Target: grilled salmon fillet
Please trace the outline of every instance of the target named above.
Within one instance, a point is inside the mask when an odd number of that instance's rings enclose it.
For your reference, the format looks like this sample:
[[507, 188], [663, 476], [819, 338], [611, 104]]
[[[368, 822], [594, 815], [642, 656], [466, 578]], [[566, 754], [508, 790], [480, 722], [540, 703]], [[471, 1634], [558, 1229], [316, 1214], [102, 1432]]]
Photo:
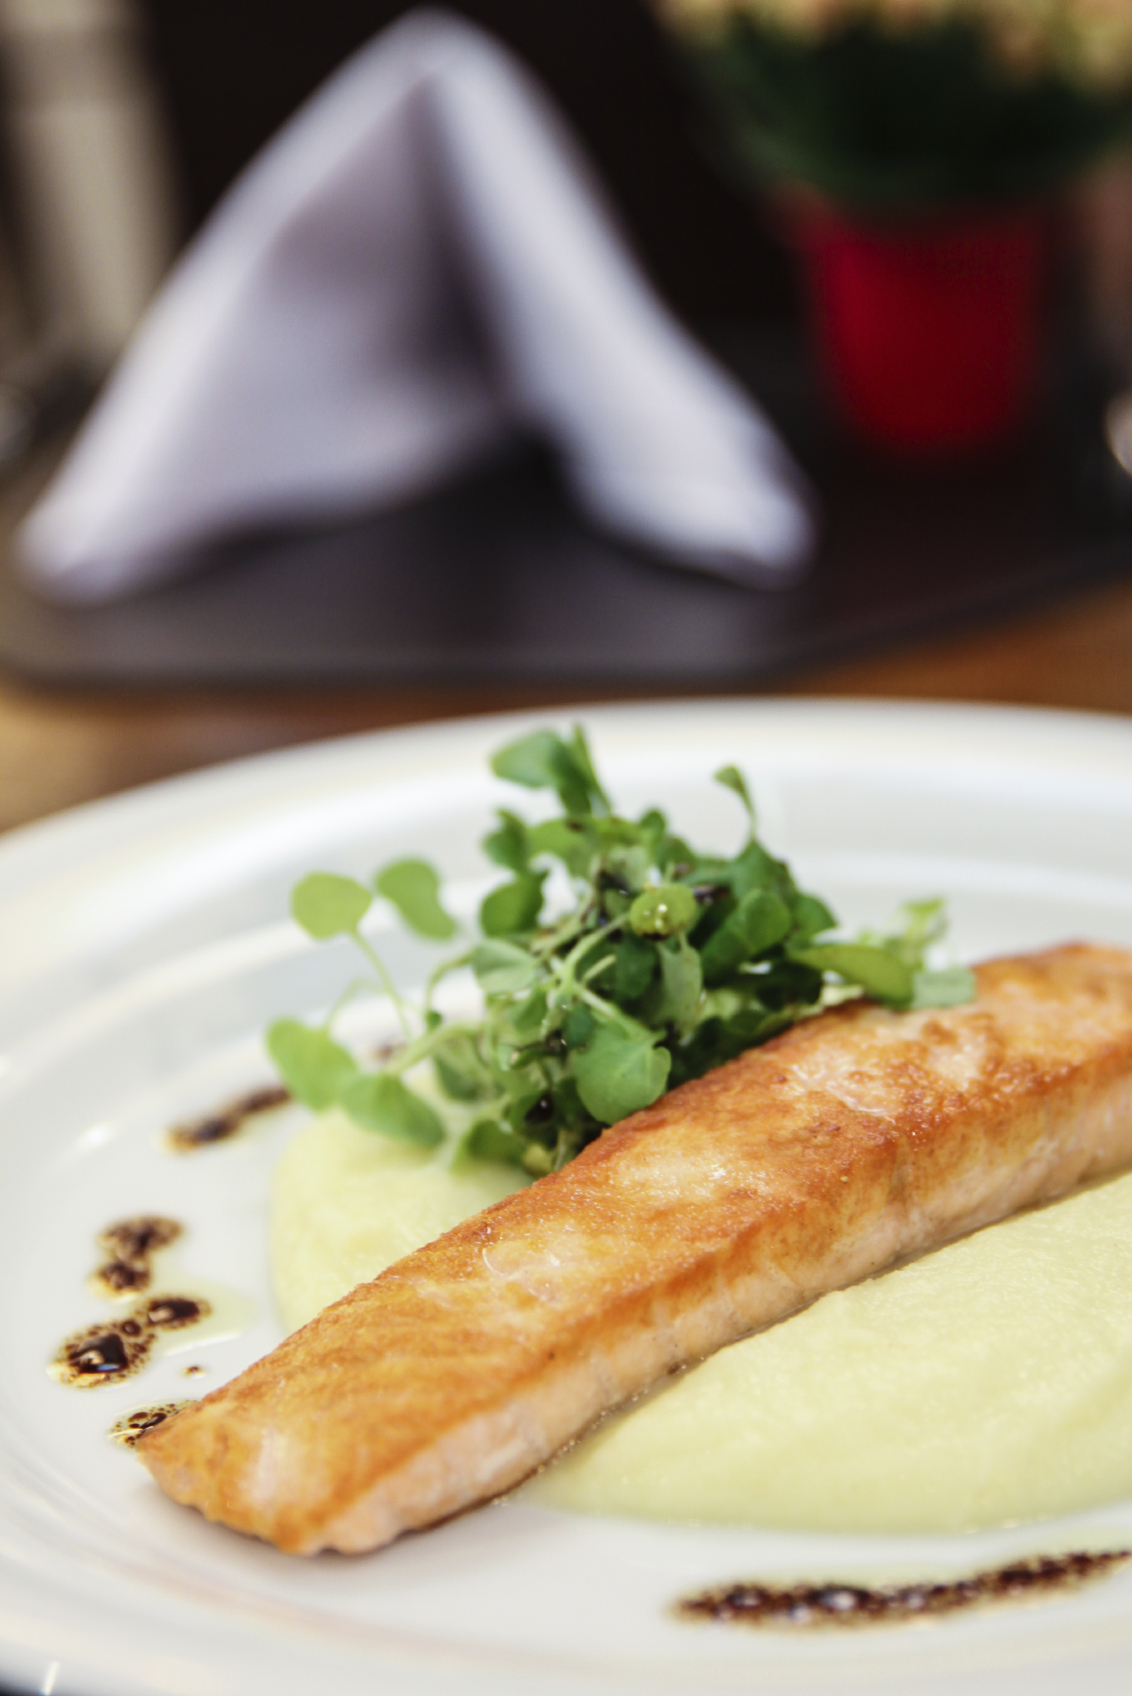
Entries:
[[224, 1388], [147, 1434], [137, 1452], [173, 1498], [293, 1553], [368, 1550], [512, 1487], [600, 1417], [671, 1373], [849, 1283], [1132, 1162], [1132, 954], [1077, 944], [979, 967], [977, 1000], [957, 1009], [898, 1014], [859, 1001], [808, 1021], [615, 1125], [564, 1169], [505, 1199], [357, 1288]]

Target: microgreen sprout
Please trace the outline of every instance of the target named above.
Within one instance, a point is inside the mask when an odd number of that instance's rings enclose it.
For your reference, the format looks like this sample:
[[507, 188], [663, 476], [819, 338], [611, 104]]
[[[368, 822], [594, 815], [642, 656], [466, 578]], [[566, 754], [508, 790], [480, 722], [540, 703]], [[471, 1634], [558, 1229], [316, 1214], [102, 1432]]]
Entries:
[[[366, 960], [367, 972], [348, 983], [321, 1027], [281, 1018], [266, 1033], [269, 1053], [294, 1096], [317, 1110], [337, 1104], [361, 1127], [432, 1149], [446, 1138], [440, 1115], [404, 1078], [427, 1060], [443, 1093], [471, 1110], [472, 1122], [453, 1153], [518, 1166], [535, 1177], [557, 1170], [611, 1124], [654, 1102], [667, 1089], [701, 1075], [834, 1002], [863, 994], [896, 1009], [957, 1005], [974, 995], [973, 975], [964, 967], [929, 968], [925, 957], [946, 929], [941, 901], [909, 902], [892, 931], [839, 939], [834, 915], [821, 899], [799, 889], [788, 867], [760, 843], [748, 782], [733, 764], [721, 767], [714, 779], [735, 794], [747, 818], [747, 840], [731, 859], [699, 852], [671, 831], [665, 814], [653, 808], [634, 821], [618, 815], [598, 778], [584, 733], [577, 728], [568, 739], [542, 729], [500, 750], [490, 762], [497, 777], [556, 794], [562, 813], [535, 825], [505, 808], [482, 845], [489, 860], [508, 874], [481, 902], [475, 936], [433, 971], [420, 1007], [403, 997], [361, 926], [377, 896], [391, 904], [409, 929], [432, 943], [453, 939], [460, 927], [442, 905], [438, 873], [425, 861], [405, 858], [379, 869], [370, 886], [329, 872], [312, 872], [292, 892], [292, 915], [315, 940], [348, 937]], [[360, 993], [379, 994], [392, 1002], [404, 1039], [376, 1068], [363, 1066], [333, 1035], [334, 1023], [347, 1003]], [[479, 1018], [445, 1020], [432, 1005], [436, 987], [447, 974], [466, 967], [475, 976], [484, 1004]], [[547, 915], [545, 884], [557, 863], [575, 896], [568, 911]]]

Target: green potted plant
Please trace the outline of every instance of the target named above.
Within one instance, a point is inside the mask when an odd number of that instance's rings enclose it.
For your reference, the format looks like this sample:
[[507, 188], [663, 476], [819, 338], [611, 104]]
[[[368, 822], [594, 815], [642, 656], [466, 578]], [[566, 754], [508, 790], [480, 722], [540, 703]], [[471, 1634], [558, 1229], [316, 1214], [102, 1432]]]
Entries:
[[819, 347], [836, 399], [857, 430], [892, 447], [928, 452], [972, 448], [1006, 434], [1025, 412], [1039, 355], [1045, 218], [1050, 194], [1132, 130], [1132, 0], [658, 0], [722, 117], [732, 159], [753, 181], [784, 186], [793, 208], [792, 224], [808, 262]]

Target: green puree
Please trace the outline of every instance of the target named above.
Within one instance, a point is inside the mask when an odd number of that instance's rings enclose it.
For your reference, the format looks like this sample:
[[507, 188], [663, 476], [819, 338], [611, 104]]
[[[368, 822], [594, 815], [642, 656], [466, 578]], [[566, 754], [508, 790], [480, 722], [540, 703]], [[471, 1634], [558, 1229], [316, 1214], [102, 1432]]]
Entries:
[[[617, 814], [597, 774], [582, 730], [565, 739], [547, 728], [502, 748], [490, 762], [496, 775], [525, 789], [551, 791], [560, 803], [558, 815], [534, 824], [505, 809], [482, 843], [486, 856], [506, 875], [481, 903], [476, 929], [431, 975], [419, 1005], [402, 996], [361, 927], [376, 898], [385, 899], [417, 935], [441, 944], [459, 937], [460, 927], [442, 906], [440, 876], [424, 859], [405, 859], [379, 869], [369, 885], [322, 870], [308, 875], [292, 891], [292, 914], [314, 939], [352, 938], [366, 964], [318, 1027], [282, 1018], [268, 1029], [268, 1049], [291, 1092], [316, 1111], [338, 1106], [360, 1128], [424, 1150], [442, 1147], [448, 1137], [444, 1114], [405, 1078], [427, 1060], [444, 1097], [468, 1110], [454, 1155], [538, 1176], [559, 1169], [609, 1125], [837, 1000], [864, 994], [897, 1009], [954, 1005], [971, 999], [974, 983], [966, 968], [928, 969], [924, 956], [945, 929], [941, 901], [908, 903], [891, 933], [841, 938], [827, 903], [798, 887], [787, 865], [760, 843], [748, 785], [735, 766], [721, 767], [714, 779], [734, 793], [747, 819], [746, 839], [731, 858], [695, 848], [675, 834], [659, 809], [630, 820]], [[378, 1068], [367, 1067], [334, 1036], [335, 1022], [347, 1002], [363, 992], [390, 998], [404, 1041]], [[437, 986], [449, 973], [470, 968], [483, 995], [483, 1013], [475, 1020], [445, 1020], [433, 1004]], [[565, 873], [573, 897], [565, 911], [547, 911], [546, 882], [556, 867]]]

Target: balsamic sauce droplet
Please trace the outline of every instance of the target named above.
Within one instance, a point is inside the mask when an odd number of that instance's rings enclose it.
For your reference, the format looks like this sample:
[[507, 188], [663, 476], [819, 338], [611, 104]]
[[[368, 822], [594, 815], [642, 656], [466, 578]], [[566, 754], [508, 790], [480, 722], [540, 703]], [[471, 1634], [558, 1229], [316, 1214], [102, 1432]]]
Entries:
[[67, 1338], [57, 1352], [48, 1370], [61, 1382], [78, 1387], [118, 1382], [129, 1376], [143, 1364], [151, 1351], [155, 1337], [154, 1330], [132, 1319], [91, 1325]]
[[150, 1299], [145, 1310], [145, 1318], [149, 1325], [161, 1329], [178, 1329], [185, 1325], [194, 1323], [208, 1316], [211, 1310], [209, 1304], [202, 1298], [193, 1298], [174, 1296], [158, 1296]]
[[134, 1448], [145, 1434], [185, 1408], [194, 1405], [190, 1399], [155, 1405], [135, 1410], [117, 1421], [110, 1429], [108, 1434], [113, 1441], [125, 1447]]
[[72, 1349], [70, 1355], [71, 1364], [76, 1372], [82, 1374], [88, 1373], [123, 1372], [129, 1364], [126, 1346], [121, 1336], [112, 1332], [89, 1339], [83, 1346]]
[[152, 1260], [156, 1253], [179, 1238], [183, 1229], [176, 1221], [158, 1216], [143, 1215], [117, 1222], [98, 1235], [98, 1246], [111, 1257], [94, 1272], [90, 1281], [96, 1293], [112, 1297], [139, 1292], [149, 1287], [153, 1273]]

